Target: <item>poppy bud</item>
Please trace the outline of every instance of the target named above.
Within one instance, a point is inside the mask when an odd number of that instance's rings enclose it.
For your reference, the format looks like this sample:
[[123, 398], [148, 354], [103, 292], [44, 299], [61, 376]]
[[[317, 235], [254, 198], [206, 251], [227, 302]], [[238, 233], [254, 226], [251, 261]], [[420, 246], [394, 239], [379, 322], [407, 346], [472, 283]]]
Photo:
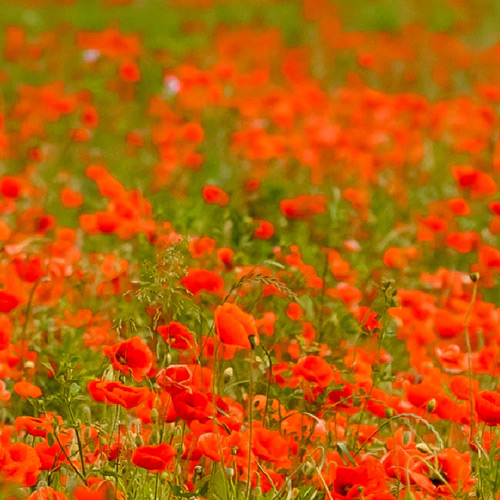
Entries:
[[473, 283], [476, 283], [480, 278], [480, 274], [477, 272], [471, 272], [469, 275], [470, 278]]
[[253, 334], [248, 337], [248, 340], [250, 344], [252, 349], [255, 349], [255, 347], [257, 344], [257, 339], [256, 335], [253, 335]]
[[198, 465], [194, 467], [194, 482], [195, 482], [200, 479], [202, 474], [203, 470], [202, 466]]
[[[81, 405], [80, 409], [84, 417], [85, 422], [92, 422], [92, 416], [91, 411], [88, 405]], [[91, 431], [90, 427], [86, 427], [87, 438], [90, 438], [90, 431]]]
[[260, 486], [256, 486], [253, 490], [253, 498], [256, 500], [261, 499], [262, 497], [262, 490]]
[[302, 470], [306, 478], [311, 479], [314, 477], [315, 471], [315, 466], [309, 462], [308, 461], [304, 463], [302, 467]]
[[404, 446], [408, 446], [411, 440], [411, 432], [407, 431], [406, 430], [403, 434], [403, 444]]
[[417, 443], [416, 446], [417, 450], [423, 453], [427, 453], [431, 455], [432, 451], [429, 446], [425, 443]]
[[224, 370], [224, 372], [223, 379], [226, 384], [233, 378], [234, 372], [232, 367], [229, 367]]
[[429, 401], [427, 404], [427, 409], [428, 413], [432, 413], [436, 408], [436, 404], [437, 404], [436, 400], [434, 398], [430, 400]]
[[27, 369], [33, 369], [35, 366], [35, 364], [33, 363], [34, 362], [29, 360], [24, 363], [24, 368]]
[[159, 414], [157, 409], [155, 408], [154, 407], [151, 411], [150, 417], [152, 422], [155, 423], [159, 420], [158, 419]]
[[410, 491], [408, 491], [405, 496], [404, 499], [405, 500], [415, 500], [415, 498], [414, 494]]
[[138, 447], [144, 445], [144, 441], [141, 435], [138, 433], [135, 438], [135, 442]]
[[234, 475], [234, 469], [230, 467], [226, 467], [225, 470], [225, 471], [229, 477], [233, 477]]
[[392, 418], [394, 416], [394, 412], [395, 413], [393, 408], [386, 408], [385, 410], [385, 414], [387, 418]]

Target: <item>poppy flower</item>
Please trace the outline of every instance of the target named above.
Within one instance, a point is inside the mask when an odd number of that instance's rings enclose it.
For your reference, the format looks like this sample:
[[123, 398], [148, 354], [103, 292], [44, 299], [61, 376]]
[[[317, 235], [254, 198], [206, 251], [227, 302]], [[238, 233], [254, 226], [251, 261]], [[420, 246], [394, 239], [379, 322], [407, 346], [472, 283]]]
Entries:
[[216, 204], [220, 206], [225, 206], [229, 201], [229, 195], [225, 191], [218, 187], [213, 185], [204, 185], [202, 192], [202, 196], [206, 203], [212, 204]]
[[222, 292], [225, 285], [223, 278], [219, 276], [216, 272], [203, 269], [190, 268], [186, 276], [181, 279], [181, 284], [185, 287], [192, 293], [196, 295], [201, 291], [206, 291], [211, 293], [218, 294]]
[[66, 208], [77, 208], [83, 204], [84, 199], [82, 194], [70, 188], [66, 187], [61, 190], [60, 195], [60, 200], [62, 205]]
[[8, 313], [14, 309], [18, 306], [20, 302], [18, 298], [14, 295], [7, 292], [3, 290], [0, 290], [0, 312], [4, 313]]
[[254, 230], [254, 236], [259, 239], [266, 240], [270, 239], [274, 234], [275, 233], [275, 229], [274, 225], [270, 222], [268, 221], [262, 220], [257, 222], [259, 223], [258, 227]]
[[184, 391], [189, 390], [189, 385], [192, 381], [193, 375], [191, 371], [187, 365], [169, 365], [168, 367], [161, 370], [157, 373], [156, 378], [157, 384], [171, 394], [176, 394]]
[[150, 370], [153, 363], [153, 355], [147, 344], [139, 337], [137, 336], [127, 340], [116, 344], [112, 346], [103, 346], [102, 350], [105, 355], [110, 358], [113, 368], [124, 373], [132, 373], [133, 378], [138, 381], [142, 381], [144, 377]]
[[3, 475], [14, 481], [18, 482], [26, 486], [32, 486], [36, 484], [39, 475], [41, 471], [40, 466], [40, 461], [34, 449], [29, 445], [22, 443], [15, 443], [5, 447], [0, 455], [0, 469]]
[[91, 381], [88, 385], [88, 390], [92, 398], [96, 401], [101, 402], [105, 402], [109, 404], [118, 404], [129, 410], [136, 407], [147, 398], [149, 392], [146, 387], [135, 387], [127, 386], [119, 382], [95, 381]]
[[327, 362], [322, 357], [311, 355], [300, 359], [293, 367], [292, 372], [295, 377], [301, 376], [306, 380], [314, 383], [319, 387], [324, 388], [331, 384], [331, 382], [336, 378], [333, 370]]
[[327, 198], [322, 195], [310, 195], [304, 194], [292, 199], [284, 199], [280, 201], [280, 209], [282, 214], [286, 217], [292, 219], [305, 219], [313, 215], [325, 213], [326, 211], [326, 206]]
[[212, 405], [206, 395], [200, 392], [195, 391], [191, 392], [185, 391], [176, 394], [172, 394], [173, 402], [177, 416], [189, 422], [196, 421], [205, 422], [213, 413]]
[[27, 416], [16, 417], [14, 425], [18, 434], [23, 430], [26, 430], [27, 433], [33, 436], [46, 437], [47, 433], [52, 431], [52, 425], [50, 421], [46, 418], [39, 418]]
[[488, 425], [493, 426], [500, 424], [500, 395], [498, 392], [485, 390], [477, 394], [475, 400], [475, 407], [479, 418]]
[[169, 323], [168, 325], [161, 325], [156, 328], [166, 343], [175, 348], [181, 350], [189, 350], [193, 348], [195, 344], [193, 337], [193, 335], [186, 326], [178, 322], [174, 321]]
[[255, 455], [263, 460], [271, 462], [285, 462], [289, 460], [290, 450], [287, 440], [277, 431], [269, 430], [262, 427], [258, 427], [253, 430], [252, 445], [252, 450]]
[[4, 197], [16, 199], [21, 195], [22, 185], [20, 181], [14, 177], [6, 176], [1, 178], [0, 179], [0, 192]]
[[252, 347], [249, 338], [253, 337], [258, 345], [258, 335], [256, 323], [254, 317], [250, 314], [246, 313], [235, 304], [226, 302], [222, 306], [218, 306], [215, 310], [214, 315], [216, 332], [221, 342], [226, 345], [231, 346], [249, 349]]
[[33, 398], [37, 398], [41, 396], [42, 392], [40, 388], [26, 381], [21, 381], [23, 382], [18, 382], [14, 384], [14, 391], [24, 399], [28, 396]]
[[135, 62], [131, 60], [126, 60], [121, 63], [119, 70], [119, 73], [122, 80], [128, 82], [136, 83], [136, 82], [140, 81], [141, 76], [139, 68]]
[[133, 464], [154, 473], [163, 472], [168, 466], [173, 457], [176, 455], [175, 449], [167, 443], [162, 443], [158, 445], [146, 445], [138, 447], [134, 452], [131, 459]]

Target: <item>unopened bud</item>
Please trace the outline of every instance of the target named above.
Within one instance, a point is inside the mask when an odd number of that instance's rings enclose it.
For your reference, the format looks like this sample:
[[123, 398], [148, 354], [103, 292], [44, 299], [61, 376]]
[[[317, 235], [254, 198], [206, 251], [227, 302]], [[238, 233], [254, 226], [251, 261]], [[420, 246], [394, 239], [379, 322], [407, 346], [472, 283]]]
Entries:
[[416, 446], [417, 450], [423, 453], [427, 453], [431, 455], [432, 451], [429, 446], [425, 443], [417, 443]]
[[470, 278], [473, 283], [476, 283], [480, 278], [480, 274], [477, 272], [471, 272], [469, 275]]
[[230, 477], [233, 477], [234, 475], [234, 469], [231, 467], [226, 467], [225, 470], [226, 474]]
[[33, 369], [35, 366], [34, 362], [30, 360], [29, 360], [24, 363], [24, 368], [27, 369]]
[[234, 374], [233, 368], [231, 367], [229, 367], [224, 370], [223, 377], [224, 383], [226, 383], [226, 384], [233, 378]]
[[137, 446], [142, 446], [144, 443], [144, 441], [141, 435], [139, 434], [137, 434], [135, 438], [135, 442]]
[[427, 409], [428, 413], [432, 413], [436, 408], [436, 405], [437, 403], [435, 399], [431, 399], [427, 404]]
[[302, 470], [306, 478], [310, 479], [314, 476], [315, 472], [315, 466], [309, 462], [305, 462], [302, 467]]
[[253, 334], [249, 336], [248, 339], [252, 349], [255, 349], [255, 347], [257, 344], [257, 339], [256, 335], [253, 335]]
[[387, 418], [391, 418], [393, 417], [395, 413], [393, 408], [386, 408], [385, 411], [385, 415]]
[[157, 409], [155, 408], [154, 407], [151, 411], [150, 417], [152, 422], [155, 423], [158, 421], [159, 414]]
[[411, 436], [412, 438], [411, 432], [407, 431], [406, 430], [403, 434], [403, 444], [404, 446], [408, 446], [411, 441]]
[[203, 470], [202, 466], [198, 465], [194, 467], [194, 475], [195, 479], [197, 479], [201, 477]]

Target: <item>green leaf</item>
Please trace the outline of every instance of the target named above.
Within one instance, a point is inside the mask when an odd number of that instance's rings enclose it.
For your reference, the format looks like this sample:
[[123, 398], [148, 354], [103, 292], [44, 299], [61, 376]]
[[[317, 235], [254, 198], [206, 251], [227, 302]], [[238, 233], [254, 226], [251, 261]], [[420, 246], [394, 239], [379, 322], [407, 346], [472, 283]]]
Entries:
[[348, 448], [346, 443], [344, 442], [338, 442], [337, 445], [338, 450], [341, 455], [341, 457], [346, 459], [353, 465], [357, 465], [352, 456], [351, 457], [351, 453]]
[[171, 482], [168, 482], [169, 486], [176, 497], [185, 498], [189, 498], [198, 497], [199, 495], [198, 493], [194, 492], [183, 492], [182, 488], [180, 486], [176, 485]]

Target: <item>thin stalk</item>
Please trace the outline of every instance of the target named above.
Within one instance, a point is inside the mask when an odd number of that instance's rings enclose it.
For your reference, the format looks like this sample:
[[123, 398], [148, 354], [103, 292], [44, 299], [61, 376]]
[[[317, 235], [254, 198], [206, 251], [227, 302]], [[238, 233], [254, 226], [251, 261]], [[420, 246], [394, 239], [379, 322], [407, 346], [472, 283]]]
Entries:
[[248, 467], [248, 475], [246, 489], [246, 500], [250, 500], [251, 488], [251, 467], [252, 459], [251, 461], [252, 453], [253, 425], [253, 377], [252, 373], [254, 353], [255, 352], [251, 351], [250, 356], [249, 386], [249, 402], [248, 400], [249, 408], [249, 438]]
[[464, 329], [466, 340], [466, 344], [468, 355], [468, 368], [469, 390], [469, 398], [470, 420], [470, 439], [472, 440], [473, 437], [474, 423], [472, 388], [472, 364], [471, 347], [469, 331], [468, 326], [470, 317], [474, 304], [476, 300], [479, 276], [474, 274], [474, 278], [470, 277], [473, 282], [473, 288], [471, 300], [470, 304], [465, 316], [464, 321]]

